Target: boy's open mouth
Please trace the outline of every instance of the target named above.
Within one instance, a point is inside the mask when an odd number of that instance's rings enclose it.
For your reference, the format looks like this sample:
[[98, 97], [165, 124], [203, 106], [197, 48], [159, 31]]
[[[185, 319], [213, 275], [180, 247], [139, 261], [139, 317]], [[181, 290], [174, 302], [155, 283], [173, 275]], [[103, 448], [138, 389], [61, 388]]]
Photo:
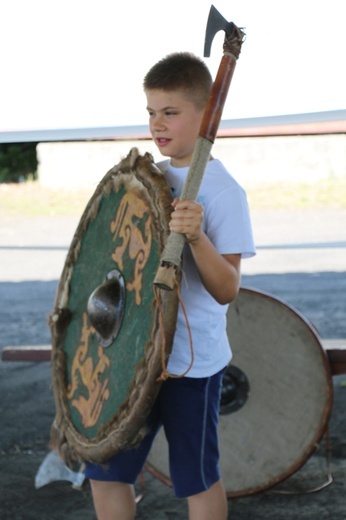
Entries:
[[168, 144], [169, 142], [170, 144], [171, 139], [165, 138], [156, 138], [156, 143], [157, 141], [158, 146], [164, 146]]

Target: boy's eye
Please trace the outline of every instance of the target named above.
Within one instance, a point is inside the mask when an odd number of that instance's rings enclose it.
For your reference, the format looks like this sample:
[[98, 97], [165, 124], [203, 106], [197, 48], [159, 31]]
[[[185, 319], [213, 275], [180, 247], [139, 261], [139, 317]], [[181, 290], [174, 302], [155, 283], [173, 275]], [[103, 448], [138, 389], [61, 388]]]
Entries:
[[168, 116], [176, 115], [178, 113], [174, 111], [166, 111], [165, 115], [166, 114]]

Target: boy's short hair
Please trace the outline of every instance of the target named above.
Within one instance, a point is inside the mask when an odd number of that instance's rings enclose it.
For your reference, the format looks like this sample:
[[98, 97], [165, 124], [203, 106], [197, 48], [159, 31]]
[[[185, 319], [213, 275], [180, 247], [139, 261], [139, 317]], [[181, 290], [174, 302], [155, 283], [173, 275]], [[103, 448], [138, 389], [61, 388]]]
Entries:
[[143, 86], [144, 90], [153, 90], [157, 89], [167, 91], [180, 91], [187, 95], [190, 101], [193, 102], [198, 109], [204, 109], [213, 83], [211, 75], [205, 63], [199, 58], [193, 54], [188, 52], [172, 53], [165, 57], [158, 62], [149, 70], [144, 79]]

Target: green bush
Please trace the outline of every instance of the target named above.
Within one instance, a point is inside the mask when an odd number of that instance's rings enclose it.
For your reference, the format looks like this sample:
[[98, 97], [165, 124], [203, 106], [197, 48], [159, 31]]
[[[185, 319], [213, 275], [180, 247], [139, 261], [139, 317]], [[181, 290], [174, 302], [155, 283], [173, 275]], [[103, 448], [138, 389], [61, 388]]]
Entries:
[[37, 143], [5, 143], [0, 145], [0, 183], [17, 183], [29, 179], [37, 179], [37, 168], [38, 164], [36, 152]]

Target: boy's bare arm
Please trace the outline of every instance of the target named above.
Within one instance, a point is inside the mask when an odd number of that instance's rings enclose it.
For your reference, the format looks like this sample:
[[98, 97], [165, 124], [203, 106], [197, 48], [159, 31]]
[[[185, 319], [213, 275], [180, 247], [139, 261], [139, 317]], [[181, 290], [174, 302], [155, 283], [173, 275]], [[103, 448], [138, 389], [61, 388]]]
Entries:
[[191, 249], [201, 278], [205, 287], [218, 303], [223, 304], [230, 303], [237, 296], [240, 283], [240, 255], [220, 255], [215, 248], [206, 235], [203, 233], [199, 239], [191, 244]]
[[176, 199], [173, 203], [175, 210], [172, 214], [170, 225], [170, 229], [175, 232], [184, 234], [189, 244], [201, 279], [205, 287], [218, 303], [223, 304], [231, 302], [237, 295], [239, 288], [241, 275], [240, 274], [241, 255], [220, 255], [202, 229], [203, 211], [203, 207], [195, 201], [186, 200], [182, 201]]

